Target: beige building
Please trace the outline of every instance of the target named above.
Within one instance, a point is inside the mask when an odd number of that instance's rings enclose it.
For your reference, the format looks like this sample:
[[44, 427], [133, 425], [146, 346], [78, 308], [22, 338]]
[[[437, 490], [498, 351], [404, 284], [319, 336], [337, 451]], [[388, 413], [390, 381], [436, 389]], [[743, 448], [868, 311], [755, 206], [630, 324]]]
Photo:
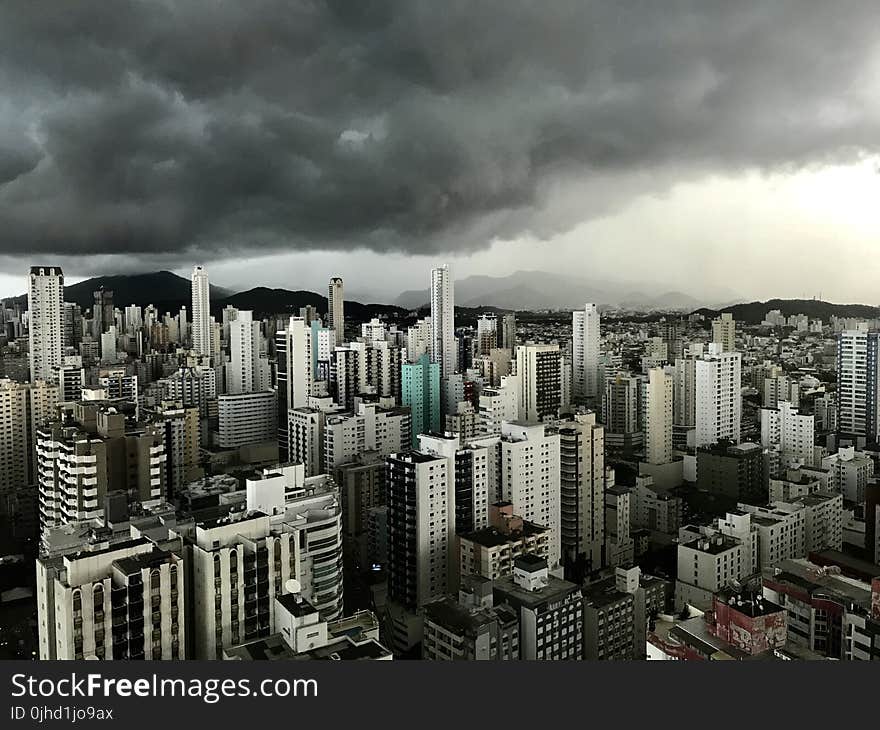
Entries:
[[185, 570], [181, 547], [175, 550], [163, 549], [149, 539], [142, 537], [111, 546], [79, 546], [76, 551], [62, 556], [37, 560], [37, 602], [41, 660], [104, 659], [145, 659], [166, 660], [186, 658]]
[[512, 575], [514, 562], [519, 555], [532, 554], [547, 559], [550, 548], [550, 529], [525, 520], [514, 514], [513, 504], [507, 502], [492, 504], [489, 511], [490, 521], [489, 527], [459, 536], [460, 555], [459, 566], [460, 576], [475, 575], [492, 580]]

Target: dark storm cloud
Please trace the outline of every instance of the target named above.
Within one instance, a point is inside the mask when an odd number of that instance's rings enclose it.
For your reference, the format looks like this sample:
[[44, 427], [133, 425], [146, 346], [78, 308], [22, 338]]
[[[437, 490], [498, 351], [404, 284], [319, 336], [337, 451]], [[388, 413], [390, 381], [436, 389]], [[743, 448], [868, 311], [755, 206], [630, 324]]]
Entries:
[[555, 225], [547, 187], [555, 180], [669, 168], [705, 172], [826, 162], [874, 150], [878, 145], [877, 46], [880, 15], [875, 2], [728, 2], [433, 0], [296, 2], [199, 0], [58, 2], [34, 0], [0, 7], [0, 253], [99, 254], [131, 252], [169, 260], [186, 250], [203, 254], [338, 247], [419, 252], [478, 249], [494, 234], [512, 235]]

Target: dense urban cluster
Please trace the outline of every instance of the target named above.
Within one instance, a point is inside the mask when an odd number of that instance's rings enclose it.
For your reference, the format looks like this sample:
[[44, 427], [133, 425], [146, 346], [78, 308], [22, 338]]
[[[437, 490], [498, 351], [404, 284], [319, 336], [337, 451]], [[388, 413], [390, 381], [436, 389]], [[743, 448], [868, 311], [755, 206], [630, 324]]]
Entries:
[[115, 306], [113, 291], [98, 289], [90, 309], [65, 301], [64, 275], [58, 267], [31, 268], [26, 304], [12, 299], [1, 308], [0, 489], [3, 655], [43, 659], [430, 660], [551, 660], [880, 659], [880, 386], [880, 321], [768, 311], [762, 322], [737, 322], [731, 312], [635, 314], [588, 304], [572, 312], [457, 311], [452, 270], [444, 265], [430, 272], [430, 303], [422, 310], [355, 321], [346, 315], [343, 280], [330, 278], [326, 308], [272, 313], [213, 307], [207, 269], [198, 265], [192, 272], [192, 307], [166, 313], [151, 305]]

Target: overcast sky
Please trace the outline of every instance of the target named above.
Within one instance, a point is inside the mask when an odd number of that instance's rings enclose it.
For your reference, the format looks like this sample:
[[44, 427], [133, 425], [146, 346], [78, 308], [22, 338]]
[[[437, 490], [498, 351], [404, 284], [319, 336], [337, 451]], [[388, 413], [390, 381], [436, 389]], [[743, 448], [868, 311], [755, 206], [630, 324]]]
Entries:
[[348, 291], [376, 298], [426, 286], [429, 266], [450, 260], [459, 276], [538, 269], [581, 274], [592, 279], [654, 281], [702, 298], [722, 289], [750, 298], [809, 296], [877, 304], [880, 261], [880, 4], [875, 1], [583, 0], [333, 0], [329, 2], [121, 0], [32, 0], [0, 7], [0, 295], [20, 293], [30, 264], [60, 263], [70, 278], [168, 268], [186, 274], [194, 263], [207, 264], [214, 282], [234, 289], [260, 285], [323, 290], [330, 274], [345, 276]]

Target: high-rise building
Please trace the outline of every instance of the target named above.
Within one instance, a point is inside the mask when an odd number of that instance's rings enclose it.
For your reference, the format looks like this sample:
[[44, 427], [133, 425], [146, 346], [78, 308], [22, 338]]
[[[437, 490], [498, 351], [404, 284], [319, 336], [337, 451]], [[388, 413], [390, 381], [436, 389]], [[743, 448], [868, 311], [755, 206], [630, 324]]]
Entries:
[[558, 417], [561, 404], [560, 353], [558, 345], [530, 343], [516, 347], [516, 371], [519, 387], [518, 391], [519, 397], [518, 420], [533, 423]]
[[369, 394], [400, 400], [401, 380], [402, 349], [386, 341], [377, 341], [369, 342], [361, 341], [349, 343], [342, 347], [336, 347], [333, 353], [330, 374], [330, 391], [339, 405], [349, 410], [353, 409], [357, 396]]
[[489, 388], [482, 388], [479, 397], [479, 415], [481, 432], [488, 435], [500, 435], [503, 421], [516, 421], [519, 413], [519, 376], [507, 376], [501, 378], [501, 386]]
[[229, 324], [230, 362], [226, 364], [226, 392], [232, 394], [247, 393], [265, 390], [270, 387], [269, 363], [263, 353], [263, 339], [259, 322], [254, 322], [250, 311], [238, 311], [234, 319]]
[[577, 310], [573, 312], [572, 325], [572, 357], [573, 372], [572, 385], [573, 395], [582, 398], [598, 398], [601, 394], [599, 389], [600, 315], [595, 304], [587, 303], [583, 310]]
[[30, 384], [19, 383], [6, 379], [0, 379], [0, 512], [4, 511], [16, 490], [35, 484], [37, 471], [35, 461], [37, 432], [56, 417], [56, 410], [59, 400], [59, 390], [56, 385], [42, 381]]
[[449, 589], [452, 554], [454, 546], [455, 496], [447, 458], [414, 452], [390, 455], [386, 460], [386, 485], [388, 505], [388, 599], [414, 613], [427, 603], [445, 596]]
[[672, 458], [673, 394], [673, 378], [661, 368], [651, 368], [644, 386], [644, 395], [643, 399], [644, 415], [643, 420], [645, 435], [645, 459], [648, 464], [659, 465], [670, 463]]
[[440, 365], [440, 378], [447, 378], [457, 371], [457, 352], [455, 342], [454, 303], [454, 286], [452, 270], [447, 264], [431, 270], [431, 325], [432, 329], [430, 354], [432, 362]]
[[221, 448], [239, 448], [246, 445], [266, 443], [275, 440], [278, 421], [277, 412], [276, 393], [271, 390], [246, 393], [224, 394], [217, 397], [218, 416], [218, 428], [217, 445]]
[[781, 401], [786, 401], [796, 408], [799, 408], [799, 385], [796, 380], [791, 379], [784, 375], [775, 373], [770, 377], [763, 378], [763, 403], [766, 408], [776, 408]]
[[337, 489], [327, 475], [305, 479], [300, 465], [266, 469], [259, 477], [246, 481], [247, 509], [217, 519], [197, 521], [192, 552], [194, 641], [195, 657], [202, 659], [217, 658], [225, 648], [271, 634], [275, 612], [274, 598], [283, 593], [284, 585], [291, 579], [298, 581], [304, 595], [327, 621], [341, 616], [343, 600], [341, 518]]
[[558, 430], [560, 442], [561, 534], [561, 548], [567, 564], [573, 564], [582, 559], [594, 570], [601, 567], [605, 532], [604, 501], [605, 466], [604, 461], [604, 427], [596, 422], [596, 413], [590, 412], [583, 414], [576, 414], [572, 421], [562, 423]]
[[59, 387], [59, 396], [62, 402], [71, 402], [81, 399], [81, 390], [85, 382], [85, 376], [81, 356], [67, 356], [55, 369], [55, 375], [53, 379]]
[[432, 325], [430, 316], [417, 321], [417, 322], [407, 329], [407, 358], [409, 362], [417, 362], [421, 355], [427, 353], [430, 357], [431, 349]]
[[477, 355], [488, 355], [491, 350], [497, 348], [499, 343], [498, 320], [497, 315], [489, 313], [481, 315], [477, 321]]
[[504, 349], [513, 351], [517, 345], [516, 326], [516, 320], [515, 313], [511, 312], [503, 315], [501, 326], [501, 336], [499, 346]]
[[842, 331], [838, 336], [837, 347], [837, 429], [839, 433], [849, 436], [867, 436], [876, 438], [880, 422], [878, 418], [878, 401], [880, 394], [878, 383], [880, 372], [878, 353], [880, 349], [880, 333], [856, 329]]
[[164, 432], [164, 437], [168, 493], [171, 498], [185, 486], [199, 478], [203, 474], [199, 463], [200, 423], [199, 411], [197, 407], [184, 407], [181, 402], [163, 401], [148, 417], [149, 421]]
[[279, 456], [282, 462], [288, 460], [288, 411], [295, 408], [308, 407], [313, 384], [313, 370], [311, 328], [302, 317], [290, 317], [287, 328], [277, 331], [275, 341], [276, 363], [276, 379]]
[[721, 346], [721, 352], [732, 352], [736, 351], [735, 342], [735, 329], [736, 323], [731, 313], [725, 311], [712, 321], [712, 341]]
[[[204, 356], [209, 356], [213, 355], [212, 340], [212, 331], [210, 311], [210, 294], [208, 274], [206, 268], [197, 265], [193, 270], [191, 280], [192, 298], [192, 349]], [[181, 339], [185, 333], [181, 331]]]
[[37, 607], [40, 643], [40, 659], [47, 660], [101, 659], [108, 660], [173, 660], [186, 658], [187, 628], [185, 564], [181, 540], [175, 550], [164, 549], [145, 536], [100, 549], [87, 545], [63, 556], [42, 558], [37, 561]]
[[335, 331], [335, 345], [340, 346], [345, 342], [344, 319], [344, 286], [342, 278], [338, 277], [334, 277], [330, 279], [328, 290], [328, 328]]
[[64, 333], [63, 320], [64, 277], [60, 267], [32, 267], [29, 274], [28, 303], [30, 376], [32, 381], [53, 379], [53, 369], [62, 362]]
[[602, 402], [602, 422], [605, 427], [606, 443], [608, 448], [631, 453], [637, 447], [642, 445], [644, 438], [642, 424], [643, 406], [642, 408], [643, 387], [642, 378], [623, 372], [606, 379], [604, 396]]
[[462, 447], [458, 438], [451, 434], [424, 434], [419, 436], [419, 449], [421, 453], [446, 458], [448, 464], [447, 473], [452, 481], [454, 512], [454, 529], [457, 535], [484, 528], [488, 525], [489, 513], [489, 471], [488, 467], [489, 449], [483, 446], [471, 445]]
[[696, 446], [710, 445], [723, 440], [738, 442], [740, 438], [740, 432], [742, 401], [741, 396], [741, 354], [736, 352], [722, 352], [714, 342], [709, 348], [709, 352], [695, 362], [695, 406]]
[[40, 517], [44, 535], [49, 528], [99, 517], [103, 512], [105, 495], [110, 491], [124, 490], [131, 501], [142, 502], [164, 498], [166, 494], [166, 465], [164, 431], [156, 426], [136, 423], [112, 406], [101, 402], [83, 402], [74, 406], [74, 423], [54, 422], [39, 430], [37, 436], [37, 453]]
[[162, 399], [181, 402], [184, 407], [195, 407], [199, 409], [200, 418], [207, 418], [209, 414], [209, 405], [216, 397], [217, 393], [215, 372], [212, 368], [199, 366], [181, 368], [162, 380], [161, 385]]
[[407, 363], [402, 365], [401, 404], [409, 407], [412, 415], [411, 428], [412, 445], [415, 449], [418, 445], [418, 435], [439, 430], [441, 425], [440, 390], [440, 365], [430, 360], [427, 354], [422, 354], [416, 363]]
[[777, 408], [761, 408], [760, 415], [762, 448], [777, 452], [781, 460], [779, 466], [787, 469], [791, 460], [805, 466], [814, 466], [814, 442], [815, 438], [814, 415], [799, 414], [798, 409], [789, 402], [779, 400]]
[[502, 484], [502, 498], [512, 503], [514, 512], [525, 519], [552, 529], [549, 563], [553, 567], [560, 563], [561, 551], [560, 435], [557, 431], [540, 424], [503, 423], [500, 445]]
[[382, 456], [410, 449], [412, 445], [411, 428], [411, 413], [409, 409], [400, 407], [385, 408], [373, 403], [358, 402], [356, 410], [352, 413], [340, 414], [328, 414], [323, 426], [322, 448], [323, 467], [326, 471], [330, 471], [342, 465], [353, 461], [366, 452], [373, 452]]
[[93, 334], [97, 337], [108, 332], [115, 322], [113, 295], [113, 291], [102, 288], [93, 292], [94, 303], [93, 308], [93, 319], [94, 327]]

